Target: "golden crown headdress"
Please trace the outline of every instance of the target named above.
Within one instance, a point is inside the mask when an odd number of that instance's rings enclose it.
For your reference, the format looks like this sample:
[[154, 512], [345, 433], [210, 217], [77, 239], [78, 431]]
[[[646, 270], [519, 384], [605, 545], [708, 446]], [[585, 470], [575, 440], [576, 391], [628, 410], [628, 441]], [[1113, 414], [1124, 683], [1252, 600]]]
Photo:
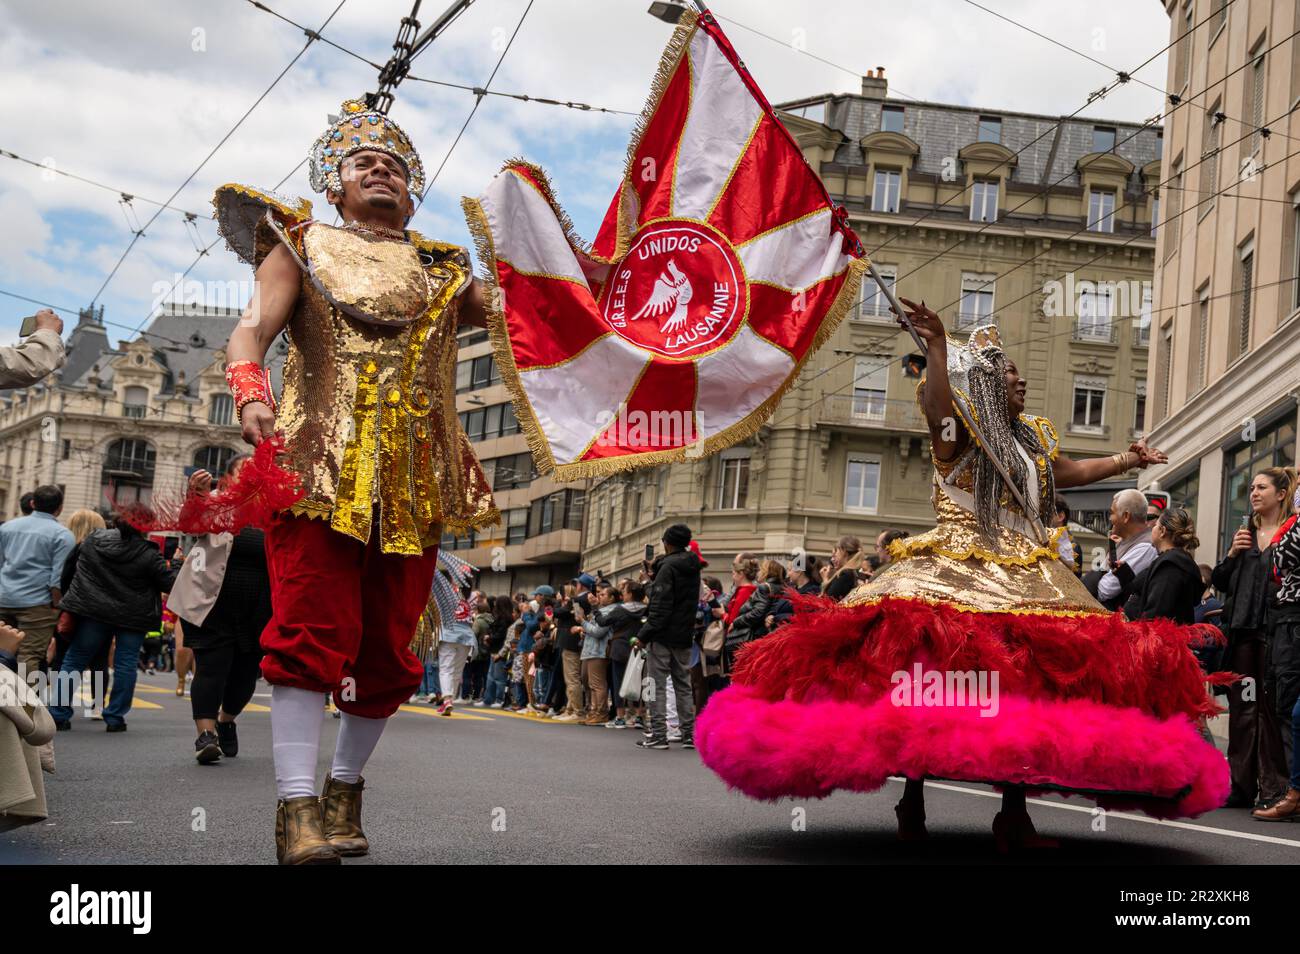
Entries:
[[401, 161], [407, 170], [408, 190], [417, 196], [424, 191], [424, 171], [418, 154], [409, 138], [397, 123], [360, 100], [350, 99], [342, 104], [339, 117], [313, 144], [309, 157], [309, 182], [315, 192], [342, 192], [340, 169], [342, 161], [353, 153], [365, 149], [382, 151]]

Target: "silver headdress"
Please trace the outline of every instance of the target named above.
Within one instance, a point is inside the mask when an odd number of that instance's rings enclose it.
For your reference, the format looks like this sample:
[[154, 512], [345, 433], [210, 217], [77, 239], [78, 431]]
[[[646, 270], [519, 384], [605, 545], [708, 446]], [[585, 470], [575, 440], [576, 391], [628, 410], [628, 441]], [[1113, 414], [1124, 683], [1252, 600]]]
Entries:
[[1026, 463], [1016, 444], [1029, 453], [1031, 461], [1038, 462], [1047, 452], [1036, 429], [1021, 416], [1013, 420], [1007, 413], [1008, 401], [1005, 378], [1007, 359], [996, 324], [983, 324], [972, 329], [965, 345], [948, 348], [947, 372], [954, 399], [979, 427], [982, 440], [981, 450], [977, 450], [973, 466], [976, 515], [981, 528], [990, 532], [996, 527], [998, 509], [1007, 506], [1003, 498], [1006, 486], [989, 456], [995, 456], [1005, 467], [1032, 512], [1023, 515], [1033, 522], [1056, 494], [1052, 469], [1044, 460], [1045, 489], [1041, 497], [1031, 482], [1037, 476]]

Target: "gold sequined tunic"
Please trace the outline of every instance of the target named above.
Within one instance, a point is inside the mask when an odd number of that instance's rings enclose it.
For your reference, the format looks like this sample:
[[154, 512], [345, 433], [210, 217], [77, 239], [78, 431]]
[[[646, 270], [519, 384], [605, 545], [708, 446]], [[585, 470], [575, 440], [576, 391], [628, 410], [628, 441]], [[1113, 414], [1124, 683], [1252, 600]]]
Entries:
[[286, 438], [286, 464], [302, 476], [307, 493], [289, 512], [328, 521], [334, 529], [363, 542], [368, 540], [376, 514], [382, 552], [415, 555], [439, 541], [444, 529], [460, 533], [501, 520], [481, 469], [455, 412], [454, 397], [458, 296], [472, 277], [465, 250], [412, 236], [410, 244], [311, 221], [308, 203], [294, 205], [244, 186], [224, 186], [215, 199], [223, 234], [236, 252], [256, 266], [278, 241], [287, 246], [302, 269], [300, 294], [287, 327], [288, 345], [277, 424]]
[[[1047, 544], [1036, 544], [1028, 522], [1015, 504], [1004, 498], [996, 531], [990, 535], [979, 528], [974, 510], [973, 489], [973, 465], [980, 450], [973, 441], [953, 462], [935, 461], [932, 501], [938, 526], [927, 533], [893, 542], [891, 549], [892, 562], [869, 582], [858, 586], [843, 602], [848, 605], [874, 602], [884, 596], [905, 597], [954, 605], [962, 609], [987, 612], [1090, 614], [1106, 612], [1059, 557], [1057, 546], [1061, 529], [1053, 531]], [[1037, 432], [1045, 453], [1025, 461], [1040, 475], [1030, 507], [1039, 507], [1046, 487], [1046, 470], [1059, 453], [1057, 433], [1047, 418], [1022, 416]]]

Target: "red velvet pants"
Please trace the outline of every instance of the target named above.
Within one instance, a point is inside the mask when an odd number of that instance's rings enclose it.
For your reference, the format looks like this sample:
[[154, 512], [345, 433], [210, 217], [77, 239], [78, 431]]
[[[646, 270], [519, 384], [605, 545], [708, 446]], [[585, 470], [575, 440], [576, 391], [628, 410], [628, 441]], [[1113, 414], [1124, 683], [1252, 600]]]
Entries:
[[368, 718], [391, 717], [418, 687], [424, 669], [409, 647], [421, 613], [427, 604], [436, 567], [437, 546], [429, 547], [420, 557], [380, 553], [378, 521], [366, 545], [332, 529], [326, 521], [277, 514], [265, 536], [273, 614], [261, 637], [263, 675], [269, 683], [334, 694], [335, 703], [342, 711]]

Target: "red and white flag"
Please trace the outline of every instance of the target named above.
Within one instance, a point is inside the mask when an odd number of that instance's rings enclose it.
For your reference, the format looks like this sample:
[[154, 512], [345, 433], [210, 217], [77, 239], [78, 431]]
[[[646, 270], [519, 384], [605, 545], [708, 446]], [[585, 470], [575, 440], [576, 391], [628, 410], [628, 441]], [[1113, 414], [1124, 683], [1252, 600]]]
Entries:
[[626, 174], [590, 249], [575, 237], [542, 169], [519, 160], [509, 161], [480, 197], [462, 202], [486, 274], [491, 334], [498, 363], [539, 470], [567, 480], [701, 456], [741, 441], [762, 426], [813, 351], [829, 337], [856, 298], [867, 260], [855, 235], [711, 15], [688, 13], [673, 33], [629, 149]]

